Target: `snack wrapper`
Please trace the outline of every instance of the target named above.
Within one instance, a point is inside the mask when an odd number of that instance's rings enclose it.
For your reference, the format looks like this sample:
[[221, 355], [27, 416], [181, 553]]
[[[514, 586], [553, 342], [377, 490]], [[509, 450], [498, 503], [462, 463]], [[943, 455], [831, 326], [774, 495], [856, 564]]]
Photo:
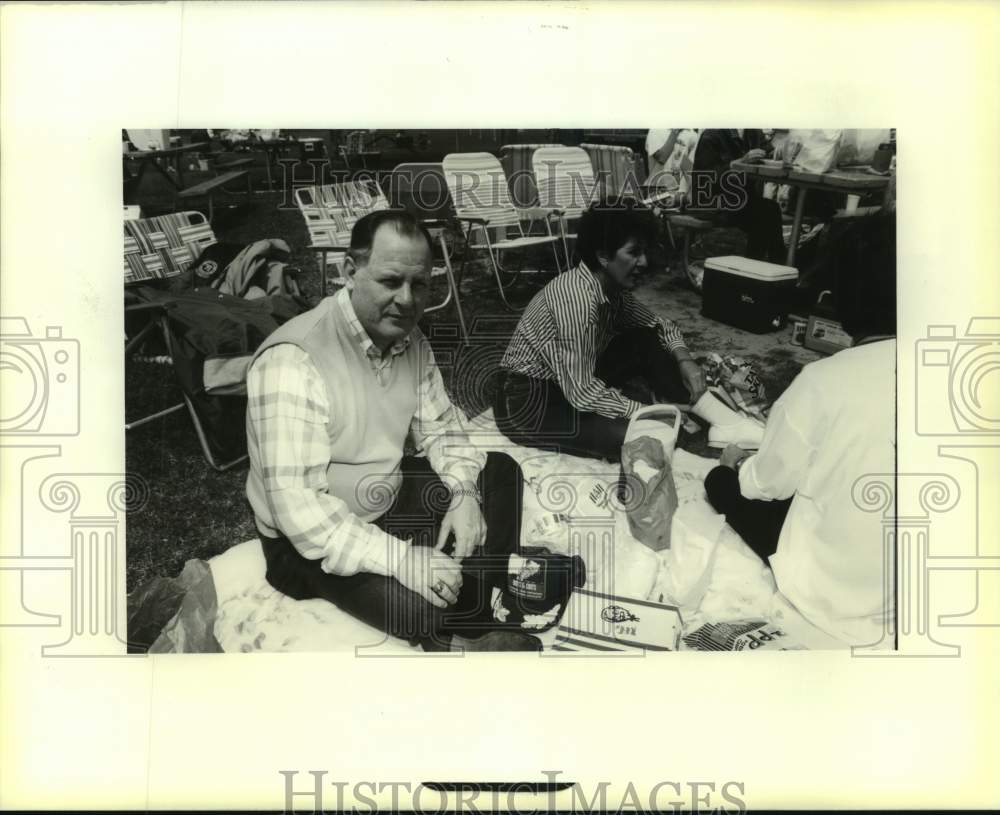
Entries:
[[698, 360], [704, 372], [709, 390], [732, 409], [760, 420], [766, 420], [769, 409], [765, 387], [753, 365], [741, 357], [731, 356], [722, 356], [716, 353], [712, 353]]
[[744, 621], [709, 623], [682, 637], [683, 643], [692, 649], [703, 651], [750, 651], [765, 650], [772, 651], [795, 650], [806, 650], [803, 646], [778, 627], [764, 620], [748, 620]]

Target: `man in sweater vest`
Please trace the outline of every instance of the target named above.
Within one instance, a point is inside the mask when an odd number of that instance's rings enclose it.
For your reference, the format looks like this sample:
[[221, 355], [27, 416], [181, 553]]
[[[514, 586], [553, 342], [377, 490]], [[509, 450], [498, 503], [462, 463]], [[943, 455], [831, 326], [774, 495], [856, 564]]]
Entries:
[[[295, 599], [324, 598], [364, 622], [427, 650], [447, 650], [454, 632], [470, 637], [486, 632], [491, 584], [500, 572], [483, 564], [499, 564], [517, 550], [521, 523], [522, 476], [518, 465], [506, 455], [475, 449], [461, 428], [428, 342], [416, 326], [429, 298], [432, 241], [426, 231], [406, 212], [388, 210], [368, 214], [355, 224], [345, 265], [350, 285], [308, 312], [285, 323], [261, 345], [249, 370], [247, 430], [250, 466], [246, 489], [264, 551], [269, 584]], [[403, 456], [407, 436], [421, 455]]]

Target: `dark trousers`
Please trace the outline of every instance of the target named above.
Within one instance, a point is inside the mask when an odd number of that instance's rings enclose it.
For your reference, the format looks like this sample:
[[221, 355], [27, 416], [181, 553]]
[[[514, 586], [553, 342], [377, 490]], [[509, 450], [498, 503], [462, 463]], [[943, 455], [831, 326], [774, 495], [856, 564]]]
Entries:
[[[556, 382], [537, 379], [501, 369], [493, 409], [498, 427], [507, 438], [521, 445], [584, 457], [620, 462], [622, 444], [629, 422], [628, 418], [611, 418], [578, 410], [571, 405]], [[595, 363], [595, 376], [610, 386], [621, 389], [627, 396], [645, 404], [657, 402], [688, 403], [690, 396], [680, 377], [679, 367], [674, 356], [661, 347], [655, 329], [635, 329], [616, 336]]]
[[[463, 561], [463, 583], [457, 604], [441, 610], [393, 578], [371, 573], [341, 576], [324, 573], [318, 561], [304, 558], [287, 539], [260, 536], [267, 566], [267, 580], [274, 588], [295, 599], [324, 598], [366, 624], [428, 650], [448, 650], [452, 632], [474, 635], [488, 629], [490, 589], [504, 579], [508, 554], [519, 551], [523, 479], [519, 465], [506, 454], [489, 453], [478, 483], [482, 498], [482, 511], [487, 529], [484, 547]], [[434, 546], [442, 520], [450, 503], [450, 492], [424, 458], [404, 457], [401, 463], [403, 479], [392, 507], [373, 523], [392, 535], [411, 541], [413, 545]]]
[[726, 517], [727, 522], [743, 539], [758, 556], [765, 561], [776, 551], [779, 536], [792, 499], [772, 501], [752, 500], [742, 496], [737, 472], [729, 467], [718, 466], [709, 472], [704, 483], [708, 500], [715, 510]]
[[751, 193], [742, 208], [728, 213], [726, 222], [741, 229], [747, 236], [747, 256], [753, 259], [784, 265], [786, 257], [786, 249], [783, 238], [781, 209], [777, 202]]

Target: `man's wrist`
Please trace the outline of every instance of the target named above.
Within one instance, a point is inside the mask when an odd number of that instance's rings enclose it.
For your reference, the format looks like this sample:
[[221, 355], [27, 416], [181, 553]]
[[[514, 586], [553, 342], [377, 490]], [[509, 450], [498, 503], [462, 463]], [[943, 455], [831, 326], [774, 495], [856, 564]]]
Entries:
[[396, 577], [400, 569], [400, 565], [410, 550], [411, 543], [386, 533], [376, 536], [365, 555], [362, 564], [361, 571], [377, 574], [389, 577]]
[[460, 496], [465, 496], [473, 498], [477, 504], [481, 504], [482, 498], [478, 485], [475, 481], [460, 481], [454, 485], [450, 489], [453, 500]]

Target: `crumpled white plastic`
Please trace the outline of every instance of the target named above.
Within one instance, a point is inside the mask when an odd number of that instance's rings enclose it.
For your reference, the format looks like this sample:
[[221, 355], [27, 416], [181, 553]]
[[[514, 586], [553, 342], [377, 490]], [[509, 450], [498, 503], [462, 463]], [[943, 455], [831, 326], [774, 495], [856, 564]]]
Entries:
[[712, 578], [712, 565], [720, 532], [725, 523], [724, 518], [716, 514], [703, 502], [692, 501], [680, 505], [673, 518], [671, 534], [671, 548], [660, 553], [661, 573], [654, 594], [660, 595], [653, 598], [678, 605], [684, 611], [691, 613], [698, 608]]
[[776, 586], [771, 570], [762, 561], [727, 524], [722, 527], [719, 535], [709, 584], [699, 607], [699, 611], [704, 621], [713, 622], [743, 618], [769, 618], [769, 612]]

